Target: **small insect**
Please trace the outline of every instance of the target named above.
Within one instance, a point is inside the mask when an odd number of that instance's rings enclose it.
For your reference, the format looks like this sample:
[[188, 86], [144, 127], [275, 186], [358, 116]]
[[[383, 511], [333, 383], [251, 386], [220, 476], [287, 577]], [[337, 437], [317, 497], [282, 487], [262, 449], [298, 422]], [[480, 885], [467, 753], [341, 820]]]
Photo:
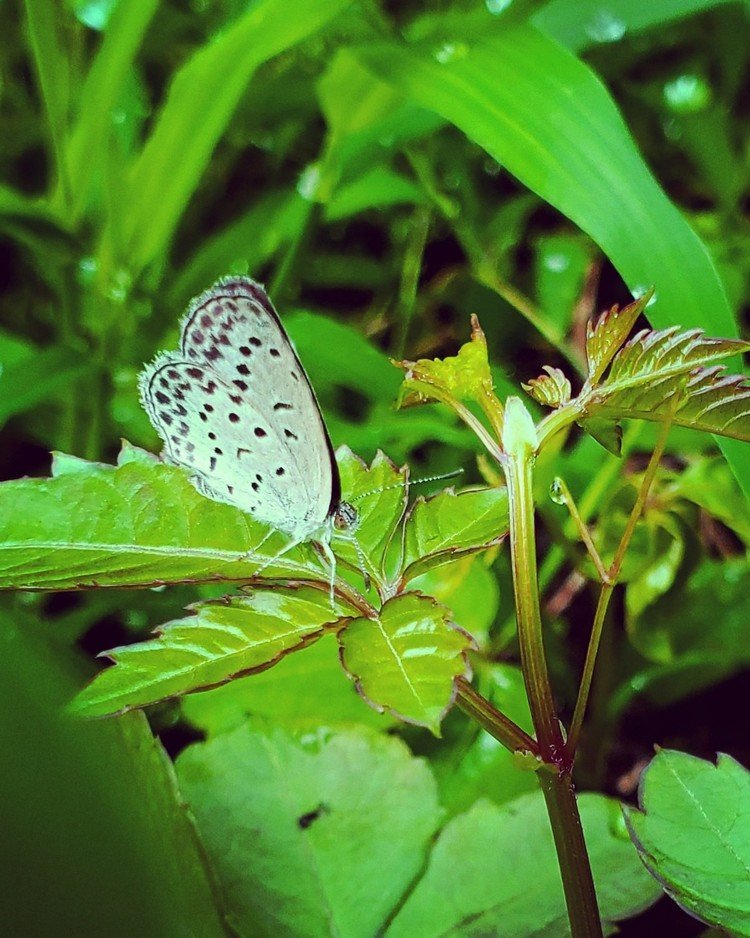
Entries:
[[281, 553], [311, 540], [319, 544], [330, 566], [331, 596], [335, 580], [335, 559], [329, 543], [334, 529], [348, 531], [357, 524], [357, 510], [342, 500], [340, 476], [328, 432], [309, 379], [265, 290], [246, 276], [222, 279], [191, 302], [181, 325], [180, 351], [162, 353], [139, 375], [141, 401], [164, 444], [163, 458], [190, 470], [192, 484], [206, 497], [235, 506], [271, 528], [287, 534], [290, 540]]

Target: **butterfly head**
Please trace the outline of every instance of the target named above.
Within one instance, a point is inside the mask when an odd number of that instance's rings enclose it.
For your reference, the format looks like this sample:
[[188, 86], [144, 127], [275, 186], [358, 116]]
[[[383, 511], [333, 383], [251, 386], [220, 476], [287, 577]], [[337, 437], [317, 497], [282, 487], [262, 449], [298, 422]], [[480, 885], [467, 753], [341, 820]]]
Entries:
[[341, 531], [348, 531], [356, 528], [359, 520], [359, 514], [354, 506], [345, 501], [341, 501], [338, 505], [333, 515], [333, 524], [336, 530]]

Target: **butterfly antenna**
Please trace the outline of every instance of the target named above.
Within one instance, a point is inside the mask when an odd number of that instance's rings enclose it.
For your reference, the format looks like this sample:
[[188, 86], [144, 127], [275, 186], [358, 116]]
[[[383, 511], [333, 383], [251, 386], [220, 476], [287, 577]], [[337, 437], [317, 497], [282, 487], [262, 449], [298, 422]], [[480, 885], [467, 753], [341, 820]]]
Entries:
[[[349, 503], [353, 503], [373, 495], [394, 489], [404, 487], [406, 480], [390, 484], [355, 495], [348, 499]], [[428, 477], [419, 478], [409, 481], [409, 485], [414, 485], [454, 478], [463, 474], [463, 469], [460, 468], [449, 472]]]

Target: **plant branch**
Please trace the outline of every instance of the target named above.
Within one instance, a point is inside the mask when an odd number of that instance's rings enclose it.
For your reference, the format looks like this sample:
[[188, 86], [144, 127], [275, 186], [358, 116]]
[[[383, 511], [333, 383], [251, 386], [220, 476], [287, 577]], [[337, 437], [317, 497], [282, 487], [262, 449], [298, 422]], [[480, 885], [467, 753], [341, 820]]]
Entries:
[[569, 512], [576, 529], [588, 552], [599, 574], [602, 583], [607, 583], [609, 579], [609, 574], [593, 541], [587, 526], [583, 520], [567, 484], [558, 476], [554, 481], [553, 485]]
[[[577, 699], [567, 741], [567, 749], [571, 760], [575, 754], [589, 697], [595, 664], [607, 611], [620, 573], [623, 561], [638, 522], [643, 512], [649, 492], [664, 451], [671, 426], [671, 420], [667, 420], [663, 425], [658, 439], [643, 477], [636, 501], [632, 509], [612, 563], [603, 582], [597, 605]], [[673, 404], [673, 412], [677, 405], [678, 399], [676, 395]]]
[[530, 752], [535, 755], [539, 754], [536, 741], [474, 689], [464, 678], [458, 678], [456, 683], [457, 691], [456, 702], [463, 711], [481, 725], [483, 729], [491, 735], [512, 752]]

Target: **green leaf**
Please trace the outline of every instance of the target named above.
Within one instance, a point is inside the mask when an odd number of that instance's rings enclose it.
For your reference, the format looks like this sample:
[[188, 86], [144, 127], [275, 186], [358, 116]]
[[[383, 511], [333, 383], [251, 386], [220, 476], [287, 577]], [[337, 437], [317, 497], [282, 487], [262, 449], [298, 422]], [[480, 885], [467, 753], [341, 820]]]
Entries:
[[746, 545], [750, 546], [750, 506], [741, 491], [724, 460], [717, 458], [712, 459], [702, 458], [695, 462], [676, 478], [671, 488], [671, 493], [678, 497], [690, 500], [733, 530], [742, 538]]
[[316, 730], [322, 726], [332, 727], [350, 724], [362, 724], [383, 729], [395, 724], [394, 718], [376, 712], [363, 701], [341, 667], [335, 634], [325, 634], [311, 645], [298, 648], [295, 653], [283, 656], [273, 668], [201, 693], [188, 695], [182, 701], [182, 710], [188, 720], [206, 732], [215, 735], [244, 724], [250, 715], [267, 718], [295, 729]]
[[[84, 722], [72, 719], [62, 711], [79, 682], [71, 677], [81, 672], [81, 657], [43, 639], [50, 623], [31, 618], [29, 603], [24, 603], [26, 621], [19, 622], [16, 612], [0, 611], [1, 654], [0, 659], [0, 774], [3, 780], [2, 836], [0, 858], [3, 874], [3, 932], [20, 936], [87, 935], [93, 932], [110, 936], [157, 935], [161, 938], [221, 938], [226, 935], [222, 913], [191, 821], [176, 783], [172, 765], [142, 714], [130, 714], [117, 720]], [[39, 883], [50, 884], [40, 902]]]
[[[261, 194], [255, 203], [236, 219], [214, 234], [201, 240], [192, 256], [187, 260], [170, 285], [164, 306], [175, 310], [184, 308], [192, 297], [196, 296], [209, 284], [230, 272], [258, 274], [266, 262], [285, 244], [289, 242], [301, 226], [307, 207], [306, 201], [294, 190], [276, 190]], [[289, 327], [289, 318], [285, 316], [285, 325]], [[302, 359], [307, 360], [303, 353]]]
[[463, 556], [498, 545], [508, 533], [508, 496], [506, 488], [487, 488], [457, 492], [448, 489], [428, 499], [418, 498], [410, 510], [405, 526], [403, 583], [431, 569]]
[[428, 597], [415, 593], [405, 593], [386, 602], [376, 620], [361, 618], [350, 619], [339, 633], [342, 662], [365, 700], [378, 710], [385, 710], [408, 722], [428, 728], [438, 736], [440, 723], [455, 698], [455, 678], [469, 675], [466, 653], [471, 644], [471, 638], [451, 623], [449, 610]]
[[490, 629], [494, 622], [499, 606], [500, 594], [498, 580], [493, 571], [486, 566], [483, 558], [475, 558], [472, 554], [445, 567], [434, 567], [410, 582], [410, 589], [432, 596], [445, 606], [451, 609], [453, 621], [461, 628], [470, 634], [480, 647], [486, 643]]
[[329, 129], [326, 158], [326, 169], [341, 174], [344, 179], [381, 161], [385, 155], [412, 140], [436, 129], [443, 122], [429, 109], [424, 109], [407, 100], [388, 83], [377, 79], [354, 57], [348, 48], [337, 50], [324, 76], [317, 83], [318, 98]]
[[[273, 558], [289, 539], [274, 533], [259, 552], [255, 550], [268, 530], [237, 509], [202, 497], [190, 483], [184, 470], [161, 463], [146, 453], [136, 460], [126, 453], [124, 464], [117, 467], [89, 463], [51, 479], [25, 479], [0, 483], [0, 589], [68, 589], [110, 586], [149, 586], [180, 582], [210, 582], [219, 579], [250, 580], [254, 569]], [[265, 569], [263, 573], [326, 580], [325, 570], [318, 561], [304, 561], [303, 549], [295, 549]]]
[[196, 52], [176, 74], [151, 134], [133, 168], [130, 179], [131, 199], [125, 203], [127, 214], [123, 220], [129, 264], [134, 271], [140, 270], [162, 252], [207, 167], [213, 150], [227, 127], [252, 75], [262, 63], [309, 36], [343, 9], [351, 0], [302, 0], [295, 6], [295, 16], [290, 18], [287, 4], [281, 0], [258, 0], [220, 35]]
[[729, 756], [720, 754], [716, 765], [680, 752], [663, 750], [652, 760], [641, 780], [639, 802], [641, 811], [627, 810], [626, 819], [634, 842], [646, 867], [669, 894], [692, 914], [708, 923], [722, 927], [737, 935], [750, 936], [750, 773]]
[[[343, 499], [353, 505], [358, 515], [357, 525], [352, 532], [334, 533], [333, 542], [337, 555], [354, 569], [359, 570], [363, 558], [368, 573], [378, 585], [385, 580], [385, 560], [387, 551], [405, 511], [408, 492], [406, 471], [397, 469], [383, 453], [379, 452], [369, 467], [346, 447], [342, 447], [337, 451], [341, 480]], [[359, 546], [360, 551], [354, 546], [354, 539]]]
[[477, 320], [473, 317], [471, 341], [461, 346], [457, 355], [433, 360], [421, 359], [415, 362], [405, 361], [400, 365], [406, 371], [398, 406], [406, 407], [432, 400], [444, 402], [451, 400], [466, 402], [477, 402], [483, 407], [489, 398], [494, 398], [494, 385], [488, 361], [486, 340]]
[[[518, 798], [502, 808], [480, 800], [468, 812], [453, 819], [443, 829], [433, 849], [425, 873], [388, 930], [387, 938], [437, 938], [446, 934], [499, 935], [527, 938], [544, 934], [561, 938], [570, 934], [564, 898], [550, 828], [541, 793], [537, 792]], [[653, 903], [662, 892], [644, 871], [624, 831], [617, 802], [596, 794], [584, 794], [578, 799], [602, 915], [605, 923], [625, 918]]]
[[297, 739], [280, 729], [252, 724], [186, 749], [177, 760], [178, 778], [227, 901], [230, 922], [239, 934], [257, 936], [336, 935], [365, 938], [381, 933], [390, 913], [421, 869], [429, 841], [441, 818], [434, 781], [424, 760], [414, 759], [400, 740], [361, 731], [309, 734]]
[[100, 716], [146, 706], [164, 699], [216, 686], [239, 676], [271, 667], [286, 654], [321, 637], [326, 624], [334, 624], [341, 614], [341, 610], [332, 610], [327, 592], [311, 588], [277, 588], [273, 590], [261, 590], [246, 596], [195, 604], [192, 608], [194, 615], [168, 623], [160, 628], [155, 639], [109, 650], [106, 654], [114, 663], [99, 674], [76, 698], [72, 710], [83, 716]]
[[641, 297], [621, 310], [617, 304], [587, 324], [586, 339], [586, 353], [588, 368], [588, 380], [594, 385], [598, 384], [612, 360], [630, 334], [638, 318], [653, 295], [653, 291], [649, 291]]
[[552, 0], [532, 16], [534, 24], [572, 50], [580, 51], [593, 46], [615, 43], [637, 35], [646, 30], [688, 17], [734, 0], [652, 0], [648, 3], [642, 3], [637, 0], [610, 0], [604, 5], [598, 0]]
[[714, 365], [717, 361], [750, 349], [750, 342], [706, 337], [700, 330], [680, 331], [678, 326], [658, 332], [643, 331], [630, 340], [614, 357], [608, 374], [602, 383], [591, 390], [583, 392], [579, 400], [586, 417], [610, 419], [631, 418], [659, 421], [671, 420], [674, 424], [750, 442], [750, 388], [742, 376], [726, 376], [722, 367]]
[[669, 705], [718, 682], [750, 664], [750, 646], [747, 641], [747, 624], [750, 619], [750, 573], [744, 557], [722, 563], [704, 561], [688, 579], [659, 599], [630, 629], [631, 639], [640, 652], [655, 661], [628, 678], [609, 705], [613, 714], [628, 706], [637, 693], [658, 706]]
[[425, 196], [421, 189], [407, 178], [384, 165], [379, 164], [354, 180], [339, 187], [327, 203], [324, 215], [326, 220], [332, 222], [341, 220], [371, 209], [383, 209], [404, 204], [418, 205], [425, 202]]

